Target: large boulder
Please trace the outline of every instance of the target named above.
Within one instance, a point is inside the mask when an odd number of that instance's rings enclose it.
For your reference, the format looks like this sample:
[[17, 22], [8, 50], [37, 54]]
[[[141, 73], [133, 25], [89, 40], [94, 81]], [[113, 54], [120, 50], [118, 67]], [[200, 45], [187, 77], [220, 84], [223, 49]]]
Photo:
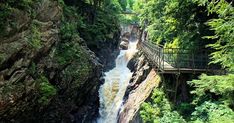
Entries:
[[128, 48], [129, 42], [123, 41], [121, 41], [120, 46], [119, 46], [121, 50], [127, 50]]

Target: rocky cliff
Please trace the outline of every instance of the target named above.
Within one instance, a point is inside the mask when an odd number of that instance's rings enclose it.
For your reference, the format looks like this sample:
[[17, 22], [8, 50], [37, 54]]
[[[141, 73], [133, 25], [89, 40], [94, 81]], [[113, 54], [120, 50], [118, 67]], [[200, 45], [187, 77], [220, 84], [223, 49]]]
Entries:
[[125, 94], [124, 102], [119, 114], [118, 122], [121, 123], [141, 123], [141, 120], [139, 116], [139, 110], [142, 103], [146, 100], [147, 100], [150, 95], [152, 91], [155, 87], [159, 86], [160, 78], [155, 70], [151, 68], [149, 64], [146, 60], [146, 58], [143, 54], [143, 53], [139, 51], [130, 61], [128, 64], [129, 69], [133, 72], [133, 74], [132, 78], [129, 83], [127, 90]]
[[[66, 17], [64, 7], [63, 9], [64, 4], [54, 0], [40, 0], [32, 3], [13, 0], [7, 3], [6, 1], [0, 2], [1, 10], [1, 22], [0, 27], [2, 32], [0, 34], [0, 122], [12, 122], [16, 123], [25, 122], [55, 123], [62, 122], [91, 122], [97, 114], [99, 105], [98, 92], [99, 86], [101, 82], [100, 79], [102, 75], [102, 65], [98, 62], [100, 61], [92, 51], [87, 46], [85, 42], [71, 25], [72, 22], [78, 21], [77, 18]], [[115, 48], [116, 43], [112, 43], [111, 46]]]

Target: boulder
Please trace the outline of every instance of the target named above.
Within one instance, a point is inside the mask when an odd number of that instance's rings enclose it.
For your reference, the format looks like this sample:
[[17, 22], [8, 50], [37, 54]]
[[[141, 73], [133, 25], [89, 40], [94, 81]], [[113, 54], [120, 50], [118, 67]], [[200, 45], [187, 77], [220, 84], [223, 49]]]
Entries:
[[130, 43], [123, 41], [122, 40], [119, 47], [121, 48], [119, 49], [126, 50], [128, 49], [128, 44]]

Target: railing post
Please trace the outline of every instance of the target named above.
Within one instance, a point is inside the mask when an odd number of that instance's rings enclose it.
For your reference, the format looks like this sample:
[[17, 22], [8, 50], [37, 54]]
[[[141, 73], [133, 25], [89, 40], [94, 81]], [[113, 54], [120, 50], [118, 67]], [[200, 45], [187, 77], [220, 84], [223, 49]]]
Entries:
[[165, 69], [164, 62], [164, 48], [162, 48], [162, 52], [163, 58], [162, 60], [163, 64], [163, 71]]
[[159, 46], [158, 48], [159, 60], [158, 58], [159, 62], [159, 65], [161, 70], [162, 70], [161, 63], [160, 58], [161, 60], [161, 54]]
[[193, 68], [191, 69], [195, 69], [194, 57], [194, 53], [192, 53], [192, 58]]
[[205, 51], [205, 55], [206, 59], [205, 57], [206, 61], [204, 63], [205, 66], [207, 66], [206, 68], [206, 72], [208, 68], [209, 70], [209, 64], [208, 55], [208, 51]]
[[140, 47], [141, 49], [145, 54], [150, 62], [154, 62], [151, 64], [156, 65], [157, 68], [158, 66], [158, 70], [164, 71], [169, 63], [175, 72], [177, 69], [179, 73], [183, 68], [187, 68], [186, 70], [194, 71], [195, 73], [196, 69], [207, 69], [212, 68], [206, 64], [209, 63], [208, 51], [202, 51], [201, 54], [196, 53], [192, 52], [187, 52], [186, 50], [188, 49], [170, 48], [166, 49], [161, 46], [157, 45], [158, 44], [154, 45], [152, 43], [148, 42], [141, 42], [141, 46]]

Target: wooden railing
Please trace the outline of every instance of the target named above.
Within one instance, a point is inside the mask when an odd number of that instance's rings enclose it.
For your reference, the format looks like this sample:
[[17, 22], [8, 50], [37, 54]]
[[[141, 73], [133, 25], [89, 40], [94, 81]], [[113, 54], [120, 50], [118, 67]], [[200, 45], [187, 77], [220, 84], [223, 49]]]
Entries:
[[180, 71], [178, 70], [195, 71], [204, 71], [214, 69], [218, 69], [218, 66], [214, 65], [209, 65], [210, 60], [209, 59], [209, 55], [208, 50], [201, 49], [192, 51], [188, 49], [174, 48], [163, 48], [163, 46], [157, 45], [147, 42], [141, 42], [140, 48], [146, 56], [151, 62], [154, 65], [160, 70], [163, 71], [169, 70], [173, 70]]

